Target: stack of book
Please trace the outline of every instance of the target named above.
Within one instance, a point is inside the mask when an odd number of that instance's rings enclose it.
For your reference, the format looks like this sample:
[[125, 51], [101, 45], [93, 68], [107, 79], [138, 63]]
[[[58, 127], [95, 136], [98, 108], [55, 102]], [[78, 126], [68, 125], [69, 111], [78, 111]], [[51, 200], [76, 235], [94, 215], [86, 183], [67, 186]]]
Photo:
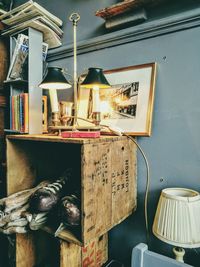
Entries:
[[[22, 94], [10, 96], [10, 129], [17, 132], [24, 133], [28, 133], [29, 131], [29, 106], [28, 93], [20, 93]], [[42, 98], [42, 118], [43, 132], [47, 132], [47, 96], [43, 95]]]
[[60, 27], [62, 26], [62, 20], [61, 20], [37, 3], [33, 1], [29, 1], [21, 5], [4, 14], [0, 15], [0, 21], [6, 25], [5, 30], [2, 31], [1, 35], [12, 35], [21, 31], [29, 27], [31, 27], [43, 32], [44, 42], [48, 43], [49, 48], [55, 48], [61, 45], [61, 39], [63, 32]]
[[28, 119], [29, 115], [28, 114], [29, 110], [28, 103], [28, 93], [20, 93], [22, 94], [11, 96], [10, 99], [10, 129], [19, 132], [24, 133], [28, 133]]

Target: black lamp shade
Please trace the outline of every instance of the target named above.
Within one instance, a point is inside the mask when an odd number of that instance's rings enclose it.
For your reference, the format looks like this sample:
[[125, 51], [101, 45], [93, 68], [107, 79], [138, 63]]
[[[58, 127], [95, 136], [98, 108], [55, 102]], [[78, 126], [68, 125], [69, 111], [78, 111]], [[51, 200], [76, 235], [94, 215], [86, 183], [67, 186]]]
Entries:
[[71, 87], [71, 86], [67, 80], [64, 76], [63, 73], [62, 68], [56, 67], [49, 67], [47, 73], [45, 77], [39, 86], [40, 88], [45, 89], [67, 89]]
[[87, 88], [93, 88], [95, 86], [100, 87], [98, 88], [103, 89], [109, 88], [111, 87], [103, 73], [103, 70], [100, 68], [89, 68], [88, 71], [88, 73], [85, 79], [82, 83], [81, 86]]

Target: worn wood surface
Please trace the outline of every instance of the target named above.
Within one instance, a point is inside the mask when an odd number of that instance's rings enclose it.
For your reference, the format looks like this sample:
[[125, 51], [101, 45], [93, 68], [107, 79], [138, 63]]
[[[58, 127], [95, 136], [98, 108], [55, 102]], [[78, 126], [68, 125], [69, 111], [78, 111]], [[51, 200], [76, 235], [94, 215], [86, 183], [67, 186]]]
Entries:
[[139, 7], [144, 7], [146, 6], [160, 4], [158, 3], [163, 2], [166, 0], [127, 0], [120, 2], [111, 6], [104, 8], [100, 10], [96, 11], [95, 15], [103, 18], [104, 19], [105, 19], [127, 12], [131, 10], [136, 9]]
[[16, 267], [34, 267], [36, 263], [36, 256], [35, 251], [36, 253], [34, 238], [34, 233], [29, 233], [27, 234], [17, 234], [16, 237]]
[[[17, 192], [23, 190], [27, 189], [32, 188], [35, 181], [35, 172], [34, 174], [29, 163], [29, 156], [24, 153], [23, 149], [15, 145], [8, 141], [7, 142], [7, 178], [8, 176], [7, 183], [7, 194], [9, 195]], [[28, 234], [16, 234], [16, 267], [28, 267], [26, 266], [33, 267], [35, 264], [35, 247], [34, 243], [33, 234], [32, 233]]]
[[61, 249], [60, 257], [60, 267], [65, 267], [69, 266], [78, 267], [87, 267], [92, 266], [99, 267], [101, 266], [107, 261], [108, 257], [108, 235], [106, 234], [98, 238], [96, 238], [90, 241], [86, 246], [82, 247], [79, 246], [75, 244], [66, 242], [67, 241], [61, 241], [60, 251]]
[[135, 145], [130, 140], [126, 139], [124, 140], [112, 141], [108, 143], [96, 144], [87, 144], [82, 147], [82, 214], [83, 212], [82, 221], [82, 237], [84, 244], [95, 237], [103, 234], [130, 215], [136, 207], [136, 152]]
[[[101, 262], [107, 258], [107, 246], [98, 239], [98, 244], [91, 243], [91, 241], [103, 235], [114, 226], [126, 218], [136, 207], [136, 147], [126, 136], [104, 136], [98, 139], [65, 139], [53, 136], [33, 135], [16, 136], [8, 136], [7, 141], [7, 156], [8, 176], [7, 183], [8, 194], [10, 194], [27, 188], [31, 188], [43, 180], [50, 178], [57, 178], [66, 168], [71, 167], [75, 170], [75, 174], [73, 181], [81, 192], [82, 204], [81, 210], [82, 216], [80, 230], [81, 236], [73, 234], [73, 232], [64, 230], [59, 236], [62, 240], [67, 240], [73, 243], [69, 244], [61, 240], [60, 255], [60, 267], [72, 266], [80, 267], [80, 258], [82, 261], [82, 266], [86, 267], [88, 262], [96, 261], [96, 265], [90, 266], [100, 266], [98, 262]], [[18, 240], [16, 250], [17, 263], [16, 267], [21, 267], [20, 262], [23, 257], [30, 258], [33, 264], [38, 264], [37, 245], [34, 239], [35, 233], [32, 235], [16, 235]], [[52, 234], [54, 233], [51, 228], [46, 227], [45, 231]], [[86, 249], [80, 249], [81, 244]]]
[[10, 135], [6, 138], [10, 139], [19, 140], [36, 141], [51, 142], [68, 143], [77, 144], [81, 144], [98, 143], [115, 141], [120, 140], [124, 140], [127, 138], [124, 136], [109, 136], [103, 135], [99, 138], [63, 138], [59, 136], [52, 135], [46, 134], [48, 135], [45, 134], [41, 135]]
[[60, 250], [61, 248], [60, 257], [60, 267], [72, 266], [77, 267], [81, 267], [81, 247], [76, 244], [65, 242], [67, 241], [61, 241]]
[[32, 162], [31, 155], [31, 151], [29, 155], [27, 151], [23, 150], [23, 147], [22, 147], [18, 144], [11, 142], [7, 140], [7, 188], [7, 194], [9, 195], [20, 191], [23, 190], [31, 188], [34, 186], [36, 177], [36, 173], [32, 167], [33, 167], [31, 163]]

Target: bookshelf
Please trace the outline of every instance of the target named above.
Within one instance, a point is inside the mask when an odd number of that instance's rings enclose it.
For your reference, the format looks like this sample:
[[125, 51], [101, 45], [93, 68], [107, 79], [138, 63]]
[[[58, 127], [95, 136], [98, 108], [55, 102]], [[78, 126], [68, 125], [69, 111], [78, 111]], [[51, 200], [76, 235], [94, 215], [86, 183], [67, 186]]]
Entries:
[[[58, 136], [42, 135], [9, 135], [7, 139], [7, 191], [8, 195], [30, 188], [47, 179], [52, 181], [61, 174], [68, 168], [72, 168], [72, 178], [67, 190], [74, 192], [79, 192], [81, 201], [81, 224], [77, 227], [67, 227], [58, 234], [57, 238], [54, 238], [55, 229], [54, 224], [50, 222], [39, 231], [30, 231], [25, 234], [16, 234], [16, 267], [39, 266], [66, 267], [101, 266], [107, 259], [108, 246], [107, 243], [107, 232], [116, 225], [120, 223], [131, 214], [136, 209], [137, 201], [137, 185], [136, 178], [137, 170], [136, 147], [126, 136], [103, 136], [99, 138], [62, 138]], [[55, 219], [58, 216], [55, 210], [53, 212]], [[17, 165], [12, 163], [17, 161]]]
[[[27, 72], [28, 80], [6, 80], [5, 82], [8, 86], [10, 90], [10, 96], [16, 96], [24, 93], [28, 93], [28, 110], [27, 114], [28, 118], [28, 132], [26, 133], [33, 134], [41, 134], [43, 131], [43, 127], [42, 123], [43, 119], [42, 110], [42, 90], [38, 86], [42, 79], [43, 67], [42, 52], [43, 34], [40, 32], [32, 28], [28, 28], [22, 32], [18, 32], [17, 34], [10, 36], [10, 62], [12, 62], [13, 55], [16, 44], [16, 39], [18, 34], [22, 33], [28, 35], [29, 41], [28, 61], [27, 68]], [[21, 133], [20, 130], [13, 129], [10, 124], [10, 129], [7, 129], [7, 132], [12, 132]], [[13, 107], [10, 103], [10, 109]], [[11, 111], [10, 114], [10, 121], [11, 119]]]

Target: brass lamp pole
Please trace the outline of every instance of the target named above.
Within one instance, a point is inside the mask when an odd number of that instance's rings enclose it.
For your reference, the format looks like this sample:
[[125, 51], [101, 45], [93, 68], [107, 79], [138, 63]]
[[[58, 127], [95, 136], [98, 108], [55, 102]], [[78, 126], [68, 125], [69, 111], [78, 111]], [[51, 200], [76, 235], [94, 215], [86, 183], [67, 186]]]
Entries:
[[77, 30], [77, 24], [80, 19], [80, 15], [77, 13], [72, 13], [69, 18], [69, 20], [73, 22], [73, 42], [74, 60], [74, 71], [73, 75], [74, 97], [74, 115], [73, 126], [73, 130], [76, 130], [77, 122], [77, 88], [77, 69], [77, 40], [76, 36]]

